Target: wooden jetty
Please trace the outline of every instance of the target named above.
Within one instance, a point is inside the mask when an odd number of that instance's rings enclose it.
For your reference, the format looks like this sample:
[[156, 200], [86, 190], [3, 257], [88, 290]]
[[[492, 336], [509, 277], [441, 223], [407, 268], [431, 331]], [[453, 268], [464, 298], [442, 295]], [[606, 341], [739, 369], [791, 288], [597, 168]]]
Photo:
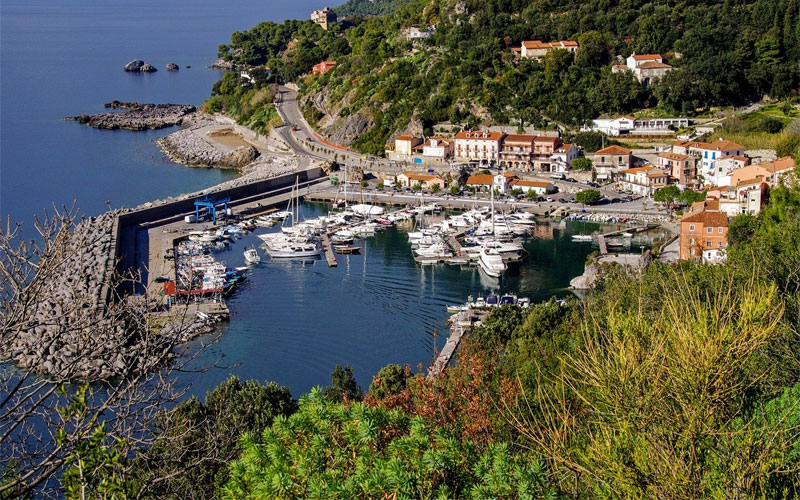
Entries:
[[621, 235], [625, 233], [631, 233], [633, 234], [641, 232], [645, 232], [655, 228], [659, 227], [659, 224], [648, 224], [643, 226], [621, 229], [598, 235], [597, 239], [601, 255], [605, 255], [608, 254], [608, 246], [606, 240], [607, 237], [611, 237]]
[[327, 263], [329, 267], [337, 267], [338, 263], [334, 253], [334, 249], [332, 248], [329, 236], [326, 232], [322, 237], [322, 242], [323, 250]]
[[445, 345], [439, 353], [433, 365], [428, 370], [428, 378], [432, 379], [439, 375], [445, 370], [456, 351], [464, 334], [467, 332], [471, 324], [472, 312], [468, 309], [465, 311], [461, 311], [449, 320], [452, 324], [450, 335], [446, 341]]

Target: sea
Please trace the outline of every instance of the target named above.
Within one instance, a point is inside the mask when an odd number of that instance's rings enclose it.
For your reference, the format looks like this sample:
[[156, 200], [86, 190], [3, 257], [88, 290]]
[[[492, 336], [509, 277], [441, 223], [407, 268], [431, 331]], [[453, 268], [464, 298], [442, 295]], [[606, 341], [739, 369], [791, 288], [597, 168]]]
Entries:
[[[63, 118], [67, 116], [104, 111], [104, 103], [114, 100], [201, 105], [221, 73], [207, 68], [216, 58], [217, 45], [228, 42], [233, 31], [249, 29], [258, 22], [308, 18], [310, 11], [326, 6], [326, 0], [296, 0], [292, 2], [183, 0], [164, 1], [156, 0], [2, 0], [0, 6], [0, 216], [22, 223], [24, 234], [33, 238], [32, 218], [52, 208], [77, 206], [86, 215], [95, 215], [111, 207], [134, 206], [147, 201], [205, 188], [236, 176], [232, 171], [190, 168], [174, 164], [162, 155], [153, 141], [172, 130], [141, 132], [96, 130]], [[388, 363], [429, 365], [448, 333], [446, 306], [494, 292], [513, 293], [537, 300], [569, 296], [568, 280], [581, 273], [592, 244], [571, 242], [570, 233], [597, 230], [590, 224], [542, 225], [537, 236], [527, 241], [528, 258], [499, 283], [476, 270], [442, 266], [419, 266], [413, 261], [404, 228], [394, 228], [362, 242], [363, 254], [339, 258], [338, 268], [328, 268], [323, 261], [295, 262], [265, 262], [248, 272], [247, 279], [230, 298], [231, 320], [223, 325], [220, 340], [204, 351], [194, 367], [219, 367], [179, 375], [179, 383], [199, 398], [232, 373], [247, 379], [270, 380], [289, 387], [298, 396], [315, 386], [327, 385], [335, 365], [352, 365], [358, 383], [366, 390], [375, 372]], [[252, 233], [217, 256], [231, 267], [243, 265], [243, 247], [260, 243]], [[152, 74], [125, 73], [121, 68], [132, 59], [144, 59], [160, 69]], [[308, 218], [326, 211], [325, 205], [305, 204], [302, 211]], [[164, 68], [169, 61], [179, 64], [180, 72], [167, 72]]]

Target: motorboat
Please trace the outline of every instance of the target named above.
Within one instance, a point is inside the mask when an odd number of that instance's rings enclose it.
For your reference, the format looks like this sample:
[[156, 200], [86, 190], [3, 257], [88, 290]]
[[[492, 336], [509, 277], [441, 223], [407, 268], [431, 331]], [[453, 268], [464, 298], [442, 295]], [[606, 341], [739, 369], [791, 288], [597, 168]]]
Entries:
[[271, 247], [268, 246], [266, 252], [272, 258], [297, 258], [314, 257], [320, 255], [323, 250], [317, 241], [310, 239], [304, 242], [291, 239], [287, 239], [284, 243]]
[[572, 235], [572, 240], [575, 241], [591, 241], [595, 238], [591, 235], [575, 234], [577, 235]]
[[260, 263], [261, 259], [256, 248], [247, 248], [244, 252], [244, 259], [247, 264], [255, 264]]
[[481, 269], [490, 277], [501, 277], [507, 268], [507, 265], [503, 259], [502, 255], [495, 250], [490, 248], [482, 248], [480, 252], [478, 261]]
[[368, 217], [381, 216], [384, 212], [384, 208], [379, 206], [367, 204], [356, 204], [349, 207], [355, 214], [360, 215], [364, 217]]

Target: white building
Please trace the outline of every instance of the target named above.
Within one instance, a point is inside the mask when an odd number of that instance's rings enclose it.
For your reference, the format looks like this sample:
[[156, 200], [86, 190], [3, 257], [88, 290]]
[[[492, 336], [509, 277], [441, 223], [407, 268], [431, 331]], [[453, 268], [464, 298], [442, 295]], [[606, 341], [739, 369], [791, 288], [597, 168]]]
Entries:
[[663, 76], [673, 69], [670, 65], [664, 63], [660, 54], [634, 54], [628, 57], [626, 61], [628, 69], [633, 72], [637, 79], [644, 84], [649, 84], [655, 79]]
[[598, 119], [592, 120], [592, 125], [584, 125], [582, 131], [598, 131], [610, 136], [645, 135], [672, 135], [675, 130], [688, 127], [691, 124], [689, 118], [636, 118], [626, 115], [621, 117], [613, 118]]
[[462, 160], [466, 161], [475, 160], [485, 163], [494, 163], [498, 162], [499, 158], [500, 145], [506, 134], [501, 132], [487, 131], [461, 131], [455, 137], [454, 159], [458, 160]]
[[450, 157], [452, 150], [451, 140], [440, 138], [429, 138], [423, 145], [423, 156], [444, 160]]
[[416, 26], [412, 26], [404, 29], [402, 33], [402, 37], [407, 40], [419, 40], [424, 39], [430, 37], [434, 33], [436, 29], [435, 24], [422, 29]]
[[542, 195], [555, 192], [556, 190], [555, 186], [551, 183], [543, 181], [538, 181], [515, 179], [510, 182], [510, 187], [512, 190], [519, 189], [526, 193], [533, 192], [539, 195]]
[[562, 144], [556, 148], [555, 152], [551, 155], [551, 172], [559, 172], [563, 173], [572, 168], [572, 163], [579, 155], [580, 151], [575, 144]]
[[620, 187], [624, 190], [647, 197], [652, 197], [657, 190], [667, 186], [670, 182], [670, 177], [666, 172], [651, 166], [644, 166], [642, 167], [631, 168], [622, 172], [622, 177], [620, 181]]

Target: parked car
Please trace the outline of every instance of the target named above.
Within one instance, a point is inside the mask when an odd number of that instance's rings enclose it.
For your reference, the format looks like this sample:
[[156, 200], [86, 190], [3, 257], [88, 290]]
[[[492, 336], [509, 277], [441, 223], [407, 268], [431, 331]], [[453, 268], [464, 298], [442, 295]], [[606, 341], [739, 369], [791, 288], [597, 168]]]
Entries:
[[577, 181], [573, 178], [569, 177], [564, 180], [567, 182], [575, 182]]

